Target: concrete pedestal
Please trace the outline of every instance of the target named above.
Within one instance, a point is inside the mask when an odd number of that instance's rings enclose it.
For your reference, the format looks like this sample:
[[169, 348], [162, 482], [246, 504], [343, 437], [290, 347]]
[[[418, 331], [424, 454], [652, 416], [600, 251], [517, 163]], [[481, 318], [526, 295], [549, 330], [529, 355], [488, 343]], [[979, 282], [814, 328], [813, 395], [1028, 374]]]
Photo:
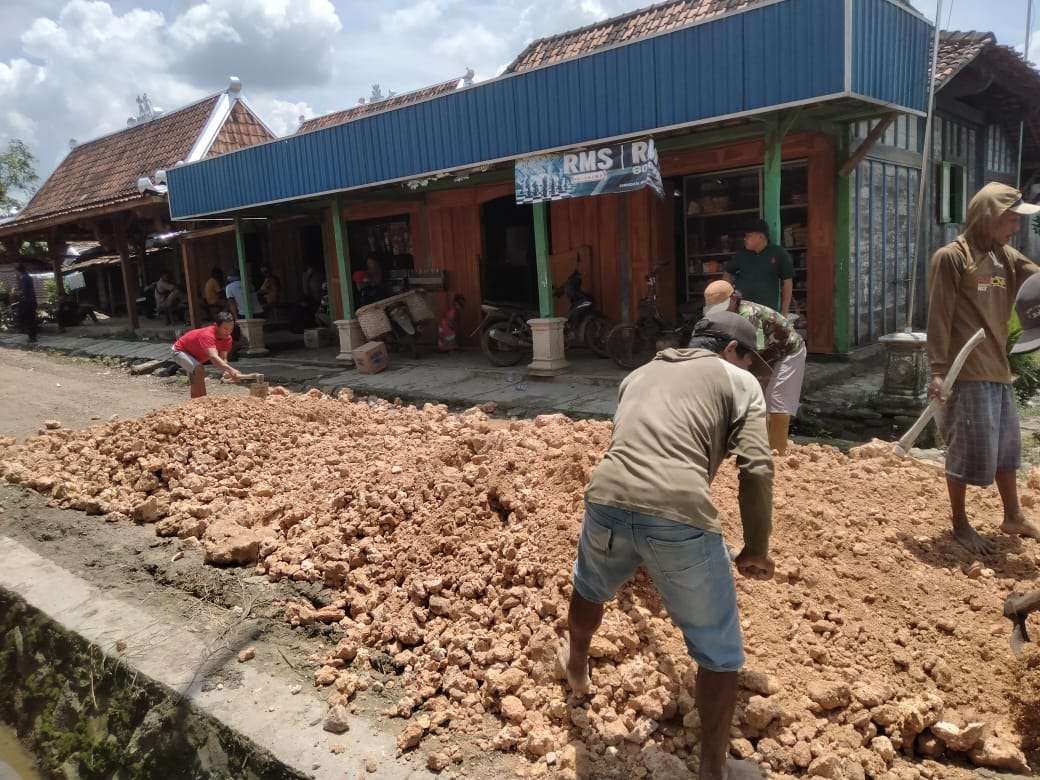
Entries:
[[265, 346], [263, 330], [264, 319], [253, 319], [238, 319], [237, 323], [247, 343], [247, 347], [244, 351], [245, 356], [262, 356], [269, 353]]
[[883, 336], [879, 340], [885, 348], [886, 362], [884, 379], [879, 400], [890, 402], [919, 402], [926, 398], [930, 375], [926, 349], [926, 334], [917, 332], [904, 332]]
[[564, 327], [566, 322], [566, 318], [546, 318], [527, 321], [532, 331], [533, 351], [533, 359], [529, 366], [530, 375], [548, 377], [555, 376], [563, 372], [568, 366], [565, 355]]
[[366, 340], [357, 318], [347, 320], [338, 320], [334, 322], [339, 334], [340, 353], [337, 357], [337, 360], [349, 365], [354, 365], [354, 360], [352, 354], [353, 350], [363, 345]]

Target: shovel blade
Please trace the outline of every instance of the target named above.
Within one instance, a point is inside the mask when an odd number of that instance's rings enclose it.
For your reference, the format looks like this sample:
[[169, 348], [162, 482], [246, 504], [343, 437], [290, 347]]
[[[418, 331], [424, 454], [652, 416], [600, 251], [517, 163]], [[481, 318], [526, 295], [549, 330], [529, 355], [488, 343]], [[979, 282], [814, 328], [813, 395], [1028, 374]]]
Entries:
[[1025, 630], [1025, 626], [1020, 623], [1016, 623], [1010, 636], [1009, 643], [1012, 654], [1017, 658], [1021, 657], [1024, 651], [1025, 647], [1029, 640]]

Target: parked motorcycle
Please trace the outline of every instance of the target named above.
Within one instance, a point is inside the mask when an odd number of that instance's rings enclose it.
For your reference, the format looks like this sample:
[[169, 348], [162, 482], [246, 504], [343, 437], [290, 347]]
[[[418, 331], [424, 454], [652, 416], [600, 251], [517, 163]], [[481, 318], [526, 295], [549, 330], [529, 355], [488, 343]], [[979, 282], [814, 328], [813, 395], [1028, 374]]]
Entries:
[[633, 323], [623, 323], [616, 326], [609, 333], [606, 344], [608, 352], [618, 366], [626, 370], [632, 370], [649, 361], [657, 351], [670, 347], [685, 346], [689, 341], [702, 308], [690, 302], [679, 307], [679, 322], [667, 323], [659, 311], [657, 303], [657, 272], [668, 263], [658, 263], [646, 277], [647, 295], [640, 300], [638, 319]]
[[554, 297], [567, 296], [570, 302], [570, 308], [568, 312], [566, 329], [569, 336], [568, 346], [584, 346], [602, 357], [609, 357], [606, 347], [606, 340], [611, 328], [609, 320], [595, 308], [591, 295], [582, 289], [582, 278], [579, 270], [575, 269], [563, 284], [554, 291]]
[[533, 348], [532, 335], [528, 321], [538, 315], [523, 308], [504, 304], [481, 304], [482, 320], [471, 336], [480, 333], [481, 350], [493, 365], [505, 367], [516, 365], [525, 360], [531, 360]]

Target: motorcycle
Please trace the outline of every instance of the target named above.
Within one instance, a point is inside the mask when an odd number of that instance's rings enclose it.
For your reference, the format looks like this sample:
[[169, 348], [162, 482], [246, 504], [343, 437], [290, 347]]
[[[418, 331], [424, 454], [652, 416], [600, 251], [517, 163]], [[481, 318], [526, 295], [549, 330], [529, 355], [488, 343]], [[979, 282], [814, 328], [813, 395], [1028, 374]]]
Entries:
[[575, 269], [563, 284], [554, 291], [554, 297], [558, 298], [566, 294], [570, 302], [565, 335], [569, 346], [584, 346], [602, 357], [609, 357], [606, 347], [606, 340], [611, 328], [609, 320], [595, 308], [593, 299], [582, 287], [582, 278], [579, 270]]
[[[506, 367], [516, 365], [526, 359], [530, 360], [533, 352], [533, 339], [528, 321], [539, 315], [524, 308], [505, 304], [482, 304], [483, 319], [471, 336], [480, 333], [481, 349], [493, 365]], [[570, 304], [564, 327], [565, 348], [586, 347], [602, 356], [609, 356], [606, 347], [606, 337], [610, 330], [609, 320], [595, 309], [592, 297], [581, 288], [581, 274], [576, 269], [561, 286], [554, 290], [554, 297], [568, 296]]]
[[516, 365], [526, 359], [530, 360], [533, 352], [533, 339], [528, 321], [538, 315], [523, 308], [504, 304], [481, 304], [481, 310], [483, 315], [482, 320], [470, 337], [480, 333], [481, 350], [493, 365], [505, 367]]
[[675, 323], [666, 323], [657, 306], [657, 272], [668, 263], [658, 263], [646, 277], [647, 295], [639, 301], [639, 314], [636, 322], [619, 324], [610, 331], [606, 342], [607, 350], [618, 366], [626, 370], [632, 370], [646, 363], [661, 349], [678, 346], [685, 346], [689, 341], [702, 307], [689, 302], [679, 307], [679, 320]]

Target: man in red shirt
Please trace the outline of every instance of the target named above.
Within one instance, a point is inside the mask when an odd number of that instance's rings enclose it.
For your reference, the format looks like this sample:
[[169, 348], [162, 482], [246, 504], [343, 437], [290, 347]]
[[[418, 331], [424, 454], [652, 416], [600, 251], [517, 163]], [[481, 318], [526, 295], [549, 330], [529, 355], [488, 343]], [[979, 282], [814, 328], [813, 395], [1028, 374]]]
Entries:
[[236, 381], [241, 374], [226, 362], [228, 353], [232, 347], [232, 333], [235, 323], [234, 318], [229, 312], [218, 312], [214, 319], [214, 324], [186, 332], [173, 345], [173, 360], [190, 376], [190, 397], [194, 399], [206, 395], [205, 375], [205, 364], [210, 363], [224, 370], [224, 377]]

